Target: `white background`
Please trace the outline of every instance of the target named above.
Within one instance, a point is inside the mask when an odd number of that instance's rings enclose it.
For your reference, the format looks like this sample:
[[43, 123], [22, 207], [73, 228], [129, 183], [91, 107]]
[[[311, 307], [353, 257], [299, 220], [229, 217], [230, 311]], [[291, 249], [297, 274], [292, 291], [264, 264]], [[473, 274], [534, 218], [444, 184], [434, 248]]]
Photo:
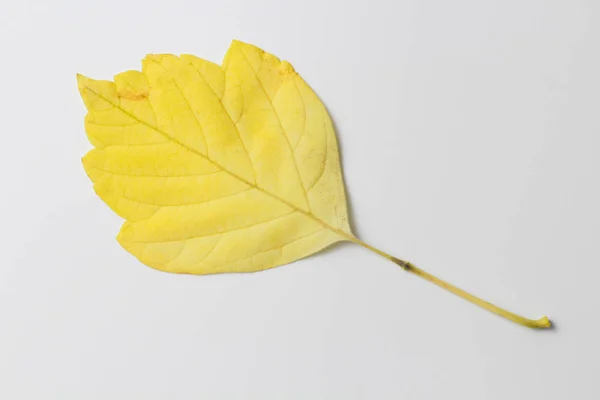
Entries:
[[[598, 399], [600, 276], [600, 157], [600, 5], [598, 1], [426, 1], [422, 0], [184, 1], [0, 1], [0, 191], [2, 261], [0, 265], [0, 399], [310, 399]], [[337, 127], [355, 231], [364, 240], [504, 307], [534, 318], [547, 313], [557, 326], [549, 332], [528, 330], [474, 307], [355, 245], [345, 244], [288, 266], [256, 274], [197, 277], [172, 275], [151, 270], [126, 253], [114, 239], [122, 221], [95, 195], [79, 160], [89, 148], [83, 129], [84, 108], [76, 88], [75, 73], [107, 79], [117, 72], [138, 67], [145, 53], [191, 53], [219, 63], [232, 38], [247, 41], [290, 61], [327, 104]]]

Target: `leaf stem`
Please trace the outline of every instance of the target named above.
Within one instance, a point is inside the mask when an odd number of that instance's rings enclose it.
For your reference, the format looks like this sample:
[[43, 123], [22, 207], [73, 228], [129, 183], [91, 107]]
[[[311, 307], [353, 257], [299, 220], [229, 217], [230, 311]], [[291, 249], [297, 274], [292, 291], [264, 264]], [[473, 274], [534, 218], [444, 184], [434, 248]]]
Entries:
[[551, 328], [551, 321], [545, 316], [536, 320], [529, 319], [505, 310], [479, 298], [441, 279], [418, 268], [411, 263], [392, 256], [354, 237], [346, 236], [349, 240], [366, 248], [388, 259], [398, 265], [406, 271], [414, 274], [480, 307], [486, 310], [524, 326], [537, 329], [546, 328]]

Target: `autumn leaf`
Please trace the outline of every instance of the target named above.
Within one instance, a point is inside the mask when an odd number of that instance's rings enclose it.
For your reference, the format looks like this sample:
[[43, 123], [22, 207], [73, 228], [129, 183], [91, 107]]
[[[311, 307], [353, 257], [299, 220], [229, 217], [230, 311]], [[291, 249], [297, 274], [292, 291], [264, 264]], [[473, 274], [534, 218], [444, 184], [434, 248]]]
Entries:
[[[338, 241], [351, 241], [379, 254], [406, 269], [474, 302], [483, 302], [415, 267], [359, 240], [350, 230], [336, 136], [327, 110], [317, 96], [290, 64], [252, 45], [234, 40], [221, 66], [191, 55], [149, 55], [142, 61], [142, 71], [126, 71], [115, 76], [113, 81], [94, 80], [78, 74], [78, 86], [88, 112], [85, 118], [85, 127], [89, 140], [96, 147], [83, 157], [83, 164], [96, 192], [115, 212], [126, 220], [117, 237], [120, 244], [143, 263], [155, 269], [176, 273], [204, 274], [258, 271], [286, 264], [310, 255]], [[538, 327], [550, 326], [546, 317], [534, 322], [485, 303], [482, 307], [527, 326]]]

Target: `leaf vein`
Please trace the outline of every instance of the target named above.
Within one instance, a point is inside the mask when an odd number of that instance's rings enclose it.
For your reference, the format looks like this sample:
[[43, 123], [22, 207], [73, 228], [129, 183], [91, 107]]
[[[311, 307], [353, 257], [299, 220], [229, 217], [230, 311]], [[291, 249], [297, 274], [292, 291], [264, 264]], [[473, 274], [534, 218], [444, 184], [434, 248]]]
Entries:
[[[308, 192], [309, 192], [314, 189], [314, 188], [323, 176], [325, 172], [327, 165], [328, 156], [329, 140], [329, 135], [327, 134], [327, 130], [326, 128], [325, 130], [326, 134], [325, 149], [325, 160], [324, 160], [322, 169], [316, 180], [314, 181], [308, 190]], [[325, 129], [326, 127], [326, 124], [324, 120]]]
[[[299, 182], [303, 189], [303, 193], [309, 212], [311, 211], [310, 203], [308, 199], [306, 186], [305, 188], [300, 171], [298, 165], [295, 153], [288, 136], [284, 128], [279, 115], [274, 105], [263, 84], [258, 75], [258, 72], [254, 71], [245, 53], [242, 51], [243, 56], [248, 65], [253, 72], [255, 77], [271, 106], [280, 128], [286, 140], [287, 144], [292, 156], [292, 160], [298, 177]], [[262, 69], [262, 63], [261, 66]]]
[[127, 241], [131, 243], [156, 244], [167, 243], [207, 237], [226, 234], [237, 231], [254, 227], [255, 226], [263, 224], [270, 223], [288, 216], [298, 211], [294, 211], [293, 209], [291, 212], [263, 221], [256, 223], [251, 224], [236, 228], [230, 229], [226, 231], [219, 232], [202, 235], [192, 236], [188, 237], [169, 240], [149, 241]]
[[[323, 227], [311, 233], [294, 239], [289, 242], [273, 247], [268, 249], [262, 250], [250, 256], [232, 260], [229, 260], [223, 263], [215, 265], [214, 267], [221, 267], [225, 265], [233, 263], [247, 260], [247, 259], [256, 257], [256, 256], [270, 251], [277, 250], [283, 251], [283, 248], [292, 244], [321, 232], [324, 228]], [[206, 257], [205, 257], [202, 262], [206, 262]]]
[[237, 127], [237, 124], [233, 120], [231, 116], [227, 110], [222, 100], [211, 86], [206, 80], [197, 67], [195, 67], [192, 63], [188, 61], [189, 64], [197, 71], [199, 75], [206, 85], [218, 99], [222, 109], [229, 119], [233, 126], [235, 132], [236, 132], [248, 159], [251, 167], [252, 167], [253, 173], [252, 172], [254, 182], [256, 183], [257, 174], [255, 168], [254, 163], [247, 147]]
[[205, 146], [207, 156], [209, 153], [209, 149], [206, 137], [205, 132], [196, 114], [189, 101], [182, 88], [178, 84], [173, 76], [170, 75], [170, 73], [163, 65], [152, 59], [151, 61], [160, 66], [169, 76], [174, 86], [177, 88], [186, 104], [188, 108], [193, 116], [202, 136]]
[[223, 173], [223, 171], [218, 171], [200, 174], [196, 174], [172, 175], [155, 175], [135, 174], [118, 172], [97, 167], [89, 167], [92, 169], [98, 170], [102, 172], [117, 175], [128, 177], [139, 178], [178, 178], [193, 177], [215, 175], [213, 174]]
[[[127, 200], [141, 204], [147, 205], [164, 208], [169, 207], [174, 207], [195, 205], [204, 204], [215, 201], [219, 201], [227, 198], [236, 196], [251, 190], [251, 188], [247, 188], [243, 190], [235, 193], [231, 193], [220, 197], [210, 199], [203, 201], [196, 201], [188, 203], [168, 204], [159, 204], [147, 202], [140, 200], [130, 198], [122, 194], [119, 196]], [[170, 176], [166, 178], [171, 178]]]

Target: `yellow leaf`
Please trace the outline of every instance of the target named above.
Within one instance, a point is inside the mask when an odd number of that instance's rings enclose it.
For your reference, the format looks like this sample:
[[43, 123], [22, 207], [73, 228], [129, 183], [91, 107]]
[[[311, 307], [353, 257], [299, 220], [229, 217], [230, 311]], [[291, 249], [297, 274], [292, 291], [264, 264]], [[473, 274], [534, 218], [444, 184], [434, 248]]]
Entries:
[[96, 192], [115, 212], [126, 220], [117, 238], [121, 245], [146, 265], [167, 272], [199, 274], [258, 271], [289, 263], [314, 253], [338, 241], [349, 240], [391, 260], [405, 269], [491, 311], [524, 325], [536, 327], [550, 326], [547, 320], [532, 321], [484, 302], [402, 260], [396, 258], [357, 239], [350, 230], [336, 138], [330, 118], [322, 102], [290, 64], [252, 45], [234, 40], [221, 66], [190, 55], [149, 55], [142, 61], [142, 71], [126, 71], [115, 76], [113, 81], [95, 80], [78, 75], [78, 87], [88, 111], [84, 124], [89, 140], [95, 147], [82, 160]]
[[98, 195], [118, 214], [127, 220], [118, 236], [120, 244], [144, 263], [154, 268], [171, 272], [202, 274], [225, 272], [249, 272], [275, 267], [312, 254], [333, 243], [351, 237], [336, 139], [330, 118], [323, 104], [290, 64], [251, 45], [235, 41], [227, 53], [222, 67], [190, 55], [148, 55], [142, 63], [142, 71], [127, 71], [116, 76], [114, 82], [97, 81], [79, 75], [79, 89], [89, 112], [84, 122], [90, 141], [97, 147], [84, 157], [83, 163]]

